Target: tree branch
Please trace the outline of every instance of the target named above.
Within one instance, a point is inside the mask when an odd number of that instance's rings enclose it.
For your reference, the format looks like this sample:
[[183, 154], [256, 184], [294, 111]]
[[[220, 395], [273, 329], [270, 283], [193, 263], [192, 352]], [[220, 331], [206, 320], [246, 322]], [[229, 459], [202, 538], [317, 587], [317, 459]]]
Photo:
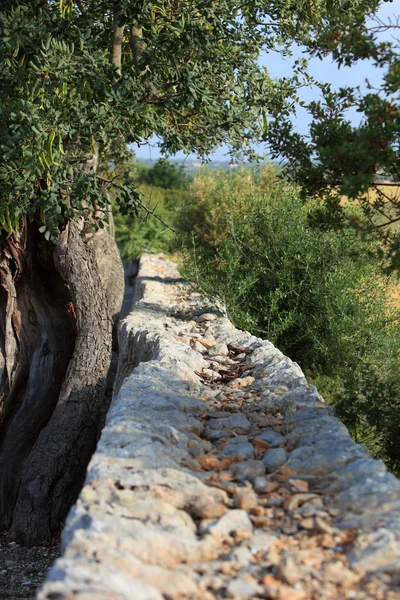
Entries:
[[121, 75], [122, 55], [122, 42], [125, 25], [118, 25], [119, 13], [115, 13], [113, 20], [113, 26], [111, 44], [111, 54], [110, 61], [117, 69], [118, 74]]
[[[148, 216], [150, 215], [154, 217], [166, 227], [174, 233], [176, 233], [176, 231], [160, 217], [155, 213], [155, 209], [151, 209], [139, 200], [137, 200], [138, 206], [145, 211]], [[104, 182], [114, 187], [123, 191], [127, 191], [125, 187], [117, 183], [112, 180], [99, 176], [95, 177], [100, 181]]]

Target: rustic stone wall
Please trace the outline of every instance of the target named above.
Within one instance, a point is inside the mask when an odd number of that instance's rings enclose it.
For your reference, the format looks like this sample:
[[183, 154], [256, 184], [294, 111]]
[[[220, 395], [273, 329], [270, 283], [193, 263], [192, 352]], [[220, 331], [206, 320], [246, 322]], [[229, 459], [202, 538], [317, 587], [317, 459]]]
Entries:
[[380, 461], [373, 460], [364, 446], [356, 444], [314, 387], [308, 384], [300, 368], [270, 343], [233, 328], [222, 307], [193, 292], [172, 263], [159, 256], [145, 256], [141, 259], [132, 312], [120, 324], [120, 357], [114, 398], [97, 450], [89, 466], [85, 485], [75, 506], [70, 511], [63, 534], [63, 557], [57, 560], [38, 596], [39, 600], [133, 600], [241, 598], [266, 598], [290, 600], [353, 598], [394, 599], [400, 597], [400, 483]]

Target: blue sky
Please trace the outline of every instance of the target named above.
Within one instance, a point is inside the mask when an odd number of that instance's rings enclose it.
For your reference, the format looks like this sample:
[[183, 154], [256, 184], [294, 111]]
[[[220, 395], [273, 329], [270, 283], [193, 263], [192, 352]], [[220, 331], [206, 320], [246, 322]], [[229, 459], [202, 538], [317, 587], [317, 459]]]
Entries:
[[[366, 78], [374, 85], [379, 85], [381, 78], [381, 71], [377, 69], [368, 61], [362, 61], [351, 67], [343, 67], [338, 69], [337, 65], [332, 62], [330, 57], [322, 60], [314, 59], [309, 63], [309, 72], [317, 81], [330, 83], [336, 88], [347, 86], [364, 86]], [[284, 59], [277, 53], [271, 53], [267, 55], [261, 55], [260, 64], [265, 65], [272, 77], [290, 76], [292, 72], [292, 64], [301, 54], [301, 50], [293, 47], [293, 57]], [[161, 155], [157, 146], [157, 139], [153, 138], [150, 144], [135, 149], [137, 158], [157, 160]], [[394, 0], [394, 2], [383, 2], [378, 12], [378, 16], [384, 21], [396, 14], [400, 16], [400, 0]], [[307, 132], [308, 116], [304, 109], [298, 107], [294, 121], [297, 129], [302, 133]], [[307, 102], [316, 98], [317, 90], [311, 88], [302, 88], [300, 95], [301, 99]], [[215, 160], [227, 160], [227, 148], [221, 147], [211, 158]], [[355, 111], [349, 115], [356, 123], [359, 116]], [[184, 160], [187, 156], [180, 152], [175, 158]], [[257, 147], [258, 152], [264, 152], [263, 147]], [[195, 158], [194, 154], [189, 158]]]

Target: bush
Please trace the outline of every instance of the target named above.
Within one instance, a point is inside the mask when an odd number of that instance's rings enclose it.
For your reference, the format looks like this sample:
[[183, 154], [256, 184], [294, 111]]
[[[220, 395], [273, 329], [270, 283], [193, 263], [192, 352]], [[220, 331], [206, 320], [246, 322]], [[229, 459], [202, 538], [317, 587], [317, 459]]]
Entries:
[[312, 202], [302, 203], [296, 188], [282, 181], [271, 166], [256, 174], [244, 170], [233, 173], [203, 173], [193, 182], [189, 202], [182, 207], [178, 219], [178, 229], [183, 239], [185, 274], [206, 292], [219, 296], [226, 304], [232, 320], [240, 327], [269, 339], [301, 366], [308, 376], [335, 406], [357, 440], [366, 442], [374, 455], [383, 457], [395, 469], [400, 469], [400, 445], [395, 443], [400, 433], [400, 377], [399, 368], [400, 344], [396, 328], [399, 322], [399, 315], [388, 299], [393, 280], [383, 276], [375, 259], [375, 249], [372, 242], [363, 240], [352, 230], [321, 232], [309, 226], [309, 217], [315, 207]]

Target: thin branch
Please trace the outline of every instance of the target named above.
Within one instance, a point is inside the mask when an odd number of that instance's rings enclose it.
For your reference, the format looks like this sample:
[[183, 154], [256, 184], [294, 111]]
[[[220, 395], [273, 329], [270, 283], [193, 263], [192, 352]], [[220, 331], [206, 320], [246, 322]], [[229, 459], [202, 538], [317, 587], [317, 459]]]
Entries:
[[[176, 231], [160, 217], [155, 213], [155, 209], [151, 209], [138, 199], [137, 203], [140, 208], [146, 212], [147, 216], [153, 216], [167, 228], [176, 234]], [[125, 187], [113, 181], [96, 175], [96, 179], [123, 191], [127, 191]]]

